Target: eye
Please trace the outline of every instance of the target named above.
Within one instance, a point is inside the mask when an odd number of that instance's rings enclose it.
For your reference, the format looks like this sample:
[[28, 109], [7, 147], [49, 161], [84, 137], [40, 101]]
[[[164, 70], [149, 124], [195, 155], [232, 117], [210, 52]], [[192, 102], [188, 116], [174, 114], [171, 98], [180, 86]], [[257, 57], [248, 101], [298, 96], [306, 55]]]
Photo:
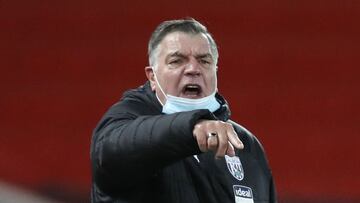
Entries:
[[173, 59], [169, 61], [169, 64], [174, 64], [172, 65], [180, 64], [182, 62], [181, 59]]
[[200, 63], [203, 64], [207, 64], [205, 65], [212, 63], [208, 60], [204, 59], [200, 59]]

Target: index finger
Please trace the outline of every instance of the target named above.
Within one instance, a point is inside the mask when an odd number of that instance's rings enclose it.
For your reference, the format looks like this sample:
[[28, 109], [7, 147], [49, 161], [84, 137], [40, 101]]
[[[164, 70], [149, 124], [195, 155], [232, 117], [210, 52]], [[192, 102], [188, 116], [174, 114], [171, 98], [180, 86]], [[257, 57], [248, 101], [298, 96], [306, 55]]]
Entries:
[[242, 143], [237, 134], [231, 125], [231, 129], [229, 129], [227, 130], [228, 138], [231, 144], [233, 144], [234, 147], [238, 149], [243, 149], [244, 147], [243, 143]]

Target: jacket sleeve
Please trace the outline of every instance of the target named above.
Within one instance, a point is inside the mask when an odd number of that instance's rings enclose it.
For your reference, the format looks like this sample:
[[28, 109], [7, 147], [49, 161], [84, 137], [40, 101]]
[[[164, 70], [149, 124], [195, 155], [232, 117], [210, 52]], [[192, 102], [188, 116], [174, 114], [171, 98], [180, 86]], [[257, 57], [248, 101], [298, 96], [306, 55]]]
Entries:
[[200, 152], [195, 139], [192, 134], [193, 127], [199, 119], [213, 119], [212, 114], [207, 110], [198, 110], [165, 115], [140, 115], [136, 110], [132, 111], [130, 107], [130, 111], [121, 111], [114, 114], [109, 114], [103, 118], [94, 132], [92, 141], [91, 152], [92, 165], [94, 180], [99, 187], [106, 189], [107, 185], [112, 185], [112, 187], [128, 187], [140, 181], [149, 181], [156, 173], [160, 169], [173, 162], [183, 158]]

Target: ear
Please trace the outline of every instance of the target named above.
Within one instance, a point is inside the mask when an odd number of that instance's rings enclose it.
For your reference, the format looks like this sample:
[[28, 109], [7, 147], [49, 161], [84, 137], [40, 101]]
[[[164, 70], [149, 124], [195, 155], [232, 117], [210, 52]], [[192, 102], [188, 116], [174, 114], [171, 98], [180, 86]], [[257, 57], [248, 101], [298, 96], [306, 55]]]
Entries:
[[155, 91], [155, 86], [156, 88], [155, 84], [156, 83], [155, 81], [154, 74], [153, 70], [151, 66], [146, 66], [145, 68], [145, 72], [146, 76], [150, 82], [150, 84], [152, 91]]

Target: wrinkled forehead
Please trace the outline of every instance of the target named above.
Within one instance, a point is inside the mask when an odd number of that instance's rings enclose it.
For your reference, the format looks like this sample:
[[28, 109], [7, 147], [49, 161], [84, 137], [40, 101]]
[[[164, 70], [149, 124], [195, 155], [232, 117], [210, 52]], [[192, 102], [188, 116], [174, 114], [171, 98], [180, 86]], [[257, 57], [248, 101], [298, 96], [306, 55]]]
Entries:
[[174, 32], [165, 36], [164, 38], [159, 45], [157, 49], [159, 56], [159, 57], [164, 56], [177, 52], [177, 53], [181, 53], [185, 55], [202, 55], [209, 54], [213, 57], [214, 57], [212, 52], [210, 43], [208, 39], [205, 34], [201, 33], [196, 34], [180, 32]]

